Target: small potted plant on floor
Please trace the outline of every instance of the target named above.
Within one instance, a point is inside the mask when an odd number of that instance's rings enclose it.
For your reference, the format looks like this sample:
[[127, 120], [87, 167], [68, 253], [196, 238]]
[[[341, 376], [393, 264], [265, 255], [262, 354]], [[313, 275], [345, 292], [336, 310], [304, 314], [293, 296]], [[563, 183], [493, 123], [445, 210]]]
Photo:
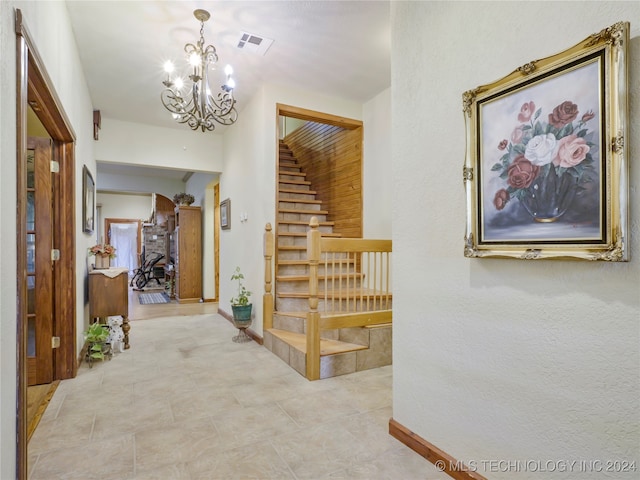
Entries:
[[108, 326], [100, 324], [98, 321], [90, 325], [88, 329], [84, 333], [85, 340], [87, 343], [87, 358], [90, 368], [93, 366], [93, 360], [97, 359], [104, 360], [105, 355], [111, 355], [111, 350], [110, 345], [106, 342], [109, 335], [109, 330]]
[[233, 341], [239, 343], [251, 341], [251, 338], [247, 335], [245, 331], [251, 324], [252, 305], [249, 301], [249, 297], [251, 294], [242, 283], [244, 276], [239, 267], [237, 267], [230, 279], [238, 282], [238, 286], [237, 295], [231, 299], [231, 304], [233, 315], [233, 323], [239, 330], [239, 334], [235, 337], [233, 337]]

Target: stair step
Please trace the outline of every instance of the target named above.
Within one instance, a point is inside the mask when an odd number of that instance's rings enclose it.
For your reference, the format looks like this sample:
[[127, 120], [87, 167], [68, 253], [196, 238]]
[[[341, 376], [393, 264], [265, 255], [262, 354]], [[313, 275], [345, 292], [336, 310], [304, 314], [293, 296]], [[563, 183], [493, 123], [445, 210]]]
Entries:
[[[350, 289], [348, 293], [348, 298], [346, 290], [342, 292], [336, 291], [328, 295], [329, 300], [333, 300], [337, 301], [341, 300], [346, 301], [360, 300], [361, 296], [364, 301], [368, 300], [372, 301], [375, 299], [384, 301], [385, 299], [392, 300], [392, 292], [386, 293], [376, 292], [376, 293], [364, 291], [361, 292], [360, 289]], [[309, 292], [279, 292], [275, 295], [280, 298], [296, 298], [309, 299]], [[324, 291], [319, 289], [318, 294], [319, 299], [323, 300], [325, 295]]]
[[278, 179], [279, 183], [283, 184], [298, 185], [307, 185], [307, 186], [311, 185], [311, 181], [296, 180]]
[[[304, 232], [280, 232], [279, 231], [278, 236], [289, 237], [306, 237], [308, 233]], [[330, 237], [337, 238], [341, 237], [341, 233], [337, 233], [319, 232], [321, 233], [321, 237]]]
[[[325, 339], [320, 338], [320, 357], [355, 351], [368, 349], [367, 346], [333, 340]], [[299, 351], [306, 354], [306, 335], [277, 329], [268, 329], [270, 333]]]
[[291, 170], [284, 170], [286, 171], [279, 170], [279, 173], [287, 174], [290, 173], [303, 173], [301, 172], [301, 168], [299, 165], [293, 164], [284, 164], [280, 163], [280, 168], [293, 169]]
[[286, 265], [307, 265], [309, 264], [308, 260], [281, 260], [277, 263], [281, 266]]
[[306, 173], [300, 172], [292, 172], [279, 170], [278, 173], [280, 175], [295, 176], [302, 177], [306, 177]]
[[[329, 212], [326, 210], [313, 210], [295, 209], [283, 208], [279, 208], [278, 211], [280, 213], [290, 213], [310, 215], [327, 215]], [[292, 203], [296, 203], [294, 202], [289, 202]]]
[[306, 243], [305, 245], [279, 245], [277, 246], [277, 250], [284, 251], [306, 251], [307, 249]]
[[[284, 259], [286, 260], [281, 260], [278, 262], [279, 266], [291, 266], [308, 265], [309, 263], [307, 259], [300, 259], [296, 260], [292, 259]], [[355, 261], [352, 257], [351, 259], [342, 259], [341, 263], [342, 263], [343, 266], [347, 264], [348, 263], [352, 264], [356, 262]]]
[[[278, 220], [279, 225], [280, 224], [301, 225], [309, 226], [309, 222], [308, 221], [298, 220]], [[330, 221], [325, 221], [321, 222], [318, 222], [320, 227], [321, 226], [334, 226], [336, 222]]]
[[303, 190], [295, 189], [283, 188], [279, 188], [279, 193], [303, 194], [315, 195], [318, 192], [311, 190]]
[[[290, 282], [305, 281], [308, 283], [309, 279], [309, 275], [278, 275], [275, 280], [282, 282]], [[365, 275], [361, 273], [354, 273], [352, 272], [347, 275], [346, 273], [343, 275], [342, 280], [347, 280], [347, 276], [349, 280], [356, 278], [362, 279]], [[332, 278], [331, 276], [327, 277], [326, 275], [318, 275], [319, 281], [323, 281], [327, 278]]]
[[283, 197], [279, 197], [277, 202], [296, 203], [301, 203], [312, 204], [321, 205], [322, 201], [321, 200], [311, 199], [303, 199], [293, 198]]
[[306, 319], [307, 313], [306, 311], [285, 311], [287, 312], [279, 311], [274, 311], [274, 316], [277, 315], [296, 318], [305, 319]]

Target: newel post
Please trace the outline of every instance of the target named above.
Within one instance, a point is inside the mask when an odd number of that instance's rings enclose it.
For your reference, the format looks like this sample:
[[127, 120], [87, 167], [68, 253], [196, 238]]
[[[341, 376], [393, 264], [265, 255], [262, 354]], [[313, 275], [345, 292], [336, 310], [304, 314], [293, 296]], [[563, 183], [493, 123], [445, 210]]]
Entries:
[[320, 315], [318, 311], [318, 266], [321, 254], [320, 249], [320, 243], [321, 235], [319, 229], [318, 219], [315, 216], [310, 219], [310, 229], [307, 233], [307, 256], [309, 263], [309, 311], [307, 314], [306, 337], [306, 377], [310, 380], [316, 380], [320, 378], [320, 332], [319, 327]]
[[267, 223], [265, 228], [263, 248], [264, 260], [265, 260], [264, 279], [263, 309], [263, 330], [271, 329], [273, 325], [274, 297], [272, 291], [272, 281], [273, 277], [272, 272], [272, 260], [274, 253], [274, 236], [271, 224]]

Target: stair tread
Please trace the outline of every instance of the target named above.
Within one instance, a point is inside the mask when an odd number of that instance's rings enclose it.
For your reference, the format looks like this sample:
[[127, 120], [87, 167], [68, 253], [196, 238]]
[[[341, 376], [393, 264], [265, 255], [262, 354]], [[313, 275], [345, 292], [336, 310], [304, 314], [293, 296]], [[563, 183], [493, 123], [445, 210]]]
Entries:
[[[309, 281], [309, 275], [277, 275], [276, 278], [277, 281], [289, 282], [292, 281]], [[365, 275], [361, 273], [354, 273], [352, 272], [347, 275], [346, 273], [342, 278], [343, 280], [347, 278], [352, 279], [355, 277], [362, 277]], [[328, 276], [319, 274], [318, 279], [324, 280]], [[332, 278], [330, 275], [328, 278]], [[337, 276], [336, 279], [340, 279]]]
[[[365, 299], [380, 298], [387, 298], [391, 300], [393, 296], [391, 292], [369, 291], [360, 291], [360, 289], [349, 289], [349, 301], [354, 299], [359, 300], [361, 296]], [[309, 298], [309, 291], [305, 292], [279, 292], [275, 295], [280, 298]], [[334, 290], [333, 295], [329, 295], [329, 300], [333, 299], [337, 301], [340, 300], [347, 300], [346, 293], [347, 293], [344, 289], [342, 292]], [[322, 300], [325, 295], [324, 291], [319, 289], [318, 294], [318, 298]], [[342, 312], [346, 314], [350, 312]]]
[[[368, 349], [367, 346], [334, 340], [324, 339], [320, 338], [320, 356], [327, 356], [336, 354]], [[306, 354], [306, 337], [304, 334], [296, 333], [284, 330], [274, 329], [268, 329], [270, 333], [301, 352]]]
[[[309, 226], [309, 221], [299, 220], [278, 220], [278, 223], [281, 224], [302, 225]], [[322, 222], [318, 222], [320, 227], [321, 226], [331, 226], [335, 225], [335, 222], [331, 221], [320, 221]]]
[[[278, 232], [278, 236], [295, 237], [306, 237], [308, 233], [304, 232]], [[337, 233], [319, 232], [321, 233], [321, 237], [335, 237], [333, 238], [341, 237], [341, 233]]]
[[306, 177], [307, 174], [303, 172], [292, 172], [280, 170], [279, 169], [278, 174], [281, 175], [295, 176], [302, 177]]
[[307, 312], [305, 311], [273, 311], [274, 315], [277, 315], [291, 317], [295, 318], [306, 319]]
[[310, 181], [282, 179], [278, 179], [279, 184], [280, 183], [288, 184], [301, 185], [311, 185]]
[[276, 246], [277, 250], [289, 251], [302, 250], [306, 251], [307, 249], [306, 243], [305, 245], [280, 245]]
[[277, 202], [292, 203], [308, 204], [317, 205], [321, 205], [322, 201], [321, 200], [311, 199], [300, 199], [283, 197], [279, 197]]
[[311, 195], [315, 195], [317, 192], [313, 190], [304, 190], [294, 189], [284, 188], [280, 188], [278, 193], [287, 193], [300, 194]]
[[[309, 263], [307, 259], [290, 260], [286, 259], [288, 260], [281, 260], [278, 262], [280, 267], [281, 266], [304, 265], [308, 265]], [[343, 259], [342, 264], [350, 263], [351, 264], [355, 263], [355, 259]], [[319, 266], [324, 266], [324, 262], [320, 262]]]
[[293, 209], [287, 208], [280, 208], [279, 207], [278, 212], [283, 213], [292, 213], [309, 214], [326, 215], [329, 213], [328, 210], [310, 210], [291, 208]]

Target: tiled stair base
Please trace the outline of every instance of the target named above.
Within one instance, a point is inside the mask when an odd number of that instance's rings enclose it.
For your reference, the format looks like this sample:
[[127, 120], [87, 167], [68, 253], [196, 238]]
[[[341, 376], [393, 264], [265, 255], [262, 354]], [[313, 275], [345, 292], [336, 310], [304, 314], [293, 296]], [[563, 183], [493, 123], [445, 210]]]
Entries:
[[[362, 371], [392, 364], [392, 329], [390, 324], [385, 326], [341, 329], [338, 335], [341, 340], [334, 340], [323, 338], [321, 342], [320, 379]], [[271, 329], [264, 332], [264, 346], [279, 357], [303, 376], [306, 376], [306, 342], [304, 334], [276, 329]], [[354, 343], [349, 342], [350, 337]], [[365, 344], [355, 342], [367, 342]]]

